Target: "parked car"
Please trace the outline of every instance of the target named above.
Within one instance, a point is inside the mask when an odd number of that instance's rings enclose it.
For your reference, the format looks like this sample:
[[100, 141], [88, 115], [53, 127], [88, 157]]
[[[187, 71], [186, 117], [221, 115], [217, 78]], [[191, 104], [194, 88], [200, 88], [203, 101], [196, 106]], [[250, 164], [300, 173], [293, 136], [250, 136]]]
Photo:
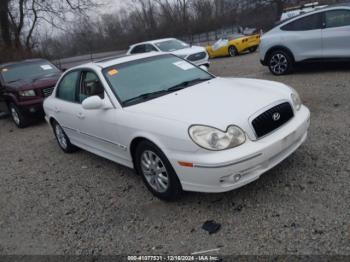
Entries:
[[141, 175], [146, 186], [155, 196], [165, 200], [176, 199], [182, 191], [217, 192], [224, 192], [240, 187], [257, 179], [265, 172], [279, 163], [295, 151], [306, 140], [309, 124], [310, 114], [308, 109], [304, 106], [295, 90], [281, 83], [253, 79], [227, 78], [216, 77], [204, 70], [172, 54], [163, 54], [149, 53], [92, 63], [73, 68], [64, 73], [51, 96], [45, 100], [44, 105], [47, 121], [52, 127], [58, 143], [62, 150], [67, 153], [74, 152], [78, 147], [136, 170]]
[[260, 34], [256, 34], [248, 36], [240, 34], [241, 35], [237, 35], [232, 39], [226, 39], [228, 38], [219, 39], [214, 45], [210, 45], [206, 47], [206, 49], [210, 57], [211, 58], [229, 56], [233, 57], [247, 51], [252, 52], [256, 51], [260, 43]]
[[44, 118], [43, 103], [44, 99], [50, 95], [61, 73], [61, 71], [48, 61], [43, 59], [32, 59], [18, 62], [9, 63], [0, 65], [0, 102], [5, 103], [7, 106], [13, 121], [20, 128], [27, 126], [33, 119]]
[[284, 22], [274, 28], [263, 36], [261, 40], [260, 51], [260, 59], [262, 64], [269, 67], [270, 71], [275, 75], [283, 75], [291, 72], [295, 63], [310, 61], [350, 60], [350, 4], [339, 4], [298, 16]]
[[130, 47], [127, 53], [128, 55], [132, 54], [136, 54], [150, 52], [164, 52], [171, 53], [189, 61], [194, 64], [198, 66], [205, 65], [203, 66], [210, 67], [209, 57], [204, 47], [196, 46], [192, 46], [178, 39], [172, 38], [165, 38], [167, 39], [162, 39], [144, 42], [135, 44]]

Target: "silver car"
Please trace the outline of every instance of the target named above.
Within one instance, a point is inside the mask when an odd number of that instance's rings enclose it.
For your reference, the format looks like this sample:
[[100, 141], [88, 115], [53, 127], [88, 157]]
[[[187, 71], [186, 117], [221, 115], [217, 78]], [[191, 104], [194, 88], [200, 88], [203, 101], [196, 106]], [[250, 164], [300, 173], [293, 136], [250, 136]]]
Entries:
[[275, 75], [283, 75], [291, 72], [295, 63], [307, 61], [326, 60], [339, 60], [350, 59], [350, 3], [328, 6], [328, 7], [292, 18], [281, 23], [267, 33], [261, 38], [260, 53], [260, 59], [262, 64], [269, 67], [270, 71]]

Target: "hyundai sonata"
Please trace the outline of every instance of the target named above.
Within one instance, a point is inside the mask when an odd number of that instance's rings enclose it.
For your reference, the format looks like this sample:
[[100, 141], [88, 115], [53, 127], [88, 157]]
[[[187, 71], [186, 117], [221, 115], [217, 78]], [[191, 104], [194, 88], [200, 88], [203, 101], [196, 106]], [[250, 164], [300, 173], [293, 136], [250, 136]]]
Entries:
[[47, 120], [53, 128], [59, 146], [67, 153], [75, 151], [78, 147], [136, 170], [142, 177], [148, 189], [156, 196], [162, 199], [169, 200], [177, 198], [182, 191], [223, 192], [235, 189], [253, 181], [294, 152], [306, 140], [309, 124], [310, 114], [308, 109], [304, 106], [295, 90], [283, 84], [268, 81], [248, 79], [215, 77], [207, 71], [171, 54], [147, 53], [87, 64], [66, 71], [57, 84], [52, 95], [45, 100], [44, 105]]

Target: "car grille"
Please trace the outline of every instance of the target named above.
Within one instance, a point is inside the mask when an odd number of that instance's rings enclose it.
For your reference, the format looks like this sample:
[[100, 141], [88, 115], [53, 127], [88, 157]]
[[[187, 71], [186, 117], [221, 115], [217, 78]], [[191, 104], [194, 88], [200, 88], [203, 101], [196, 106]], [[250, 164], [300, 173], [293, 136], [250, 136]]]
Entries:
[[194, 54], [193, 54], [189, 56], [188, 56], [187, 60], [191, 61], [195, 61], [200, 60], [205, 58], [207, 54], [205, 53], [207, 52], [202, 52]]
[[292, 118], [294, 117], [294, 113], [292, 108], [290, 104], [287, 102], [278, 105], [268, 110], [257, 117], [252, 121], [252, 125], [255, 131], [257, 138], [263, 137], [286, 123]]
[[54, 85], [53, 87], [50, 87], [42, 89], [43, 96], [46, 97], [50, 96], [52, 93], [54, 89]]

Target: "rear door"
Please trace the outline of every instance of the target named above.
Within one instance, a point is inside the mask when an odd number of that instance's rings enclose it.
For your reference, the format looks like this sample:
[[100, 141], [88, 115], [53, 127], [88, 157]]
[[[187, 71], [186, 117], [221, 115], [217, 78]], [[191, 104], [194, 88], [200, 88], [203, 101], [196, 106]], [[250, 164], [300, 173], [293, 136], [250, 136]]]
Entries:
[[281, 30], [287, 32], [281, 35], [282, 41], [293, 53], [296, 61], [300, 61], [308, 59], [318, 58], [322, 58], [323, 53], [322, 49], [322, 23], [323, 13], [317, 13], [305, 16], [291, 22], [281, 27]]
[[350, 58], [350, 10], [346, 9], [339, 9], [337, 10], [332, 10], [325, 12], [324, 27], [322, 31], [323, 37], [323, 53], [325, 58]]
[[76, 70], [68, 73], [63, 77], [58, 85], [56, 93], [56, 98], [53, 102], [53, 107], [55, 118], [62, 127], [70, 139], [73, 144], [78, 145], [83, 142], [82, 138], [79, 132], [80, 130], [79, 121], [77, 121], [79, 117], [79, 112], [81, 105], [77, 101], [78, 85], [80, 81], [81, 74], [80, 70]]

